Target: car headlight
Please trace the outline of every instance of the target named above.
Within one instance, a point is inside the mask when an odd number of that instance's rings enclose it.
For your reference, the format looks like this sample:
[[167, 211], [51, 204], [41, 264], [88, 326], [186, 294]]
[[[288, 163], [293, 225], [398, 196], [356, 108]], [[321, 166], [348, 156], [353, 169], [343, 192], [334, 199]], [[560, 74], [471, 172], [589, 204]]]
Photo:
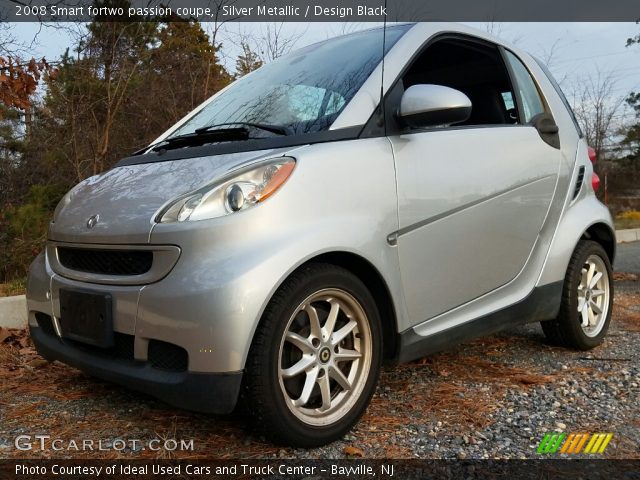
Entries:
[[228, 176], [211, 183], [171, 202], [161, 210], [156, 217], [156, 221], [162, 223], [192, 221], [215, 218], [250, 208], [264, 201], [272, 195], [281, 187], [291, 174], [295, 166], [295, 159], [288, 157], [283, 157], [256, 165], [232, 173]]

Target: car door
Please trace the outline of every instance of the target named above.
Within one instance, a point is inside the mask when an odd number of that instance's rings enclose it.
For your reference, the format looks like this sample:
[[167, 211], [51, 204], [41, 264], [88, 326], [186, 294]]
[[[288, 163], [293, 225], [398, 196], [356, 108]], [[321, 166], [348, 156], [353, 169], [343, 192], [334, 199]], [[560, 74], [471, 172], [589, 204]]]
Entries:
[[402, 77], [396, 90], [420, 83], [442, 84], [463, 91], [472, 101], [472, 116], [463, 125], [411, 130], [399, 125], [390, 128], [397, 175], [399, 229], [393, 239], [397, 244], [403, 289], [411, 324], [417, 324], [479, 297], [513, 280], [524, 267], [543, 225], [555, 190], [561, 157], [553, 131], [533, 126], [543, 117], [554, 126], [546, 105], [525, 66], [513, 54], [486, 42], [447, 37], [429, 45]]

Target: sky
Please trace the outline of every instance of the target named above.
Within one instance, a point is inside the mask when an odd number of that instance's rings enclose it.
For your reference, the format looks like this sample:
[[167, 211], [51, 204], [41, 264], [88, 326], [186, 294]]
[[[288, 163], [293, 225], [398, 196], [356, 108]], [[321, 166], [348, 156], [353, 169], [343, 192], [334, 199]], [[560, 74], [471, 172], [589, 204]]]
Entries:
[[[627, 38], [640, 34], [640, 25], [633, 23], [503, 23], [469, 25], [492, 33], [545, 60], [549, 59], [549, 67], [571, 101], [572, 94], [586, 81], [599, 75], [611, 75], [614, 82], [614, 96], [624, 97], [631, 91], [640, 91], [640, 45], [625, 48]], [[42, 27], [37, 23], [16, 23], [11, 26], [13, 35], [27, 46], [30, 55], [56, 60], [71, 43], [72, 32], [68, 29]], [[288, 23], [283, 26], [284, 35], [298, 38], [295, 44], [296, 48], [341, 34], [346, 31], [365, 28], [375, 25], [363, 23], [348, 25], [337, 23]], [[237, 49], [236, 44], [239, 33], [256, 33], [264, 30], [267, 24], [253, 23], [227, 23], [222, 36], [227, 52], [227, 57], [223, 59], [227, 67], [233, 71]], [[633, 116], [631, 111], [621, 110], [618, 116], [621, 122]], [[209, 30], [212, 25], [203, 24], [205, 30]], [[76, 25], [71, 30], [76, 30], [80, 27]]]

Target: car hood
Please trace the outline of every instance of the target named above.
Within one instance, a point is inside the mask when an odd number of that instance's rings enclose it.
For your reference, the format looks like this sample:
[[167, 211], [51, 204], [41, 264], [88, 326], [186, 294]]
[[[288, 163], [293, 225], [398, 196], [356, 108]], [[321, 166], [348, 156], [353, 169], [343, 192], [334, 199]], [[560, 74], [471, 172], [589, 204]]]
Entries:
[[49, 239], [54, 241], [79, 243], [132, 244], [148, 243], [154, 216], [165, 203], [216, 179], [231, 170], [254, 161], [283, 155], [289, 148], [285, 148], [167, 161], [162, 161], [117, 167], [100, 175], [88, 178], [72, 189], [68, 203], [61, 208], [49, 227]]

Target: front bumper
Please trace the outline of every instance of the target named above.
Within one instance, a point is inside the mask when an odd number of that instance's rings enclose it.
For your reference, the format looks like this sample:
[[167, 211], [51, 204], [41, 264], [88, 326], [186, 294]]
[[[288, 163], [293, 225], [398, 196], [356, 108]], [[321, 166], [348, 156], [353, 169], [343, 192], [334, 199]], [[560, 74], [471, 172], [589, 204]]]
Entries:
[[[63, 277], [53, 271], [46, 255], [42, 254], [36, 258], [30, 268], [27, 289], [27, 299], [29, 326], [38, 352], [45, 358], [64, 362], [97, 377], [149, 394], [178, 407], [208, 413], [230, 413], [237, 403], [244, 365], [244, 354], [252, 338], [253, 319], [258, 316], [232, 300], [238, 291], [244, 291], [233, 282], [216, 289], [209, 281], [191, 282], [189, 288], [184, 287], [187, 277], [195, 272], [195, 266], [186, 262], [178, 266], [167, 278], [149, 285], [106, 285], [85, 282]], [[60, 293], [61, 288], [87, 290], [111, 295], [113, 303], [113, 325], [115, 335], [125, 340], [126, 345], [118, 351], [108, 351], [60, 338], [56, 319], [61, 318]], [[49, 318], [49, 326], [42, 327], [38, 318]], [[229, 315], [228, 309], [239, 310], [238, 315]], [[184, 354], [176, 359], [176, 352]]]
[[30, 325], [31, 337], [39, 353], [48, 360], [58, 360], [100, 378], [153, 396], [174, 406], [200, 412], [222, 414], [230, 413], [236, 405], [242, 379], [242, 372], [218, 373], [171, 372], [153, 368], [148, 363], [120, 361], [98, 355], [92, 354], [70, 342], [64, 340], [38, 326]]

